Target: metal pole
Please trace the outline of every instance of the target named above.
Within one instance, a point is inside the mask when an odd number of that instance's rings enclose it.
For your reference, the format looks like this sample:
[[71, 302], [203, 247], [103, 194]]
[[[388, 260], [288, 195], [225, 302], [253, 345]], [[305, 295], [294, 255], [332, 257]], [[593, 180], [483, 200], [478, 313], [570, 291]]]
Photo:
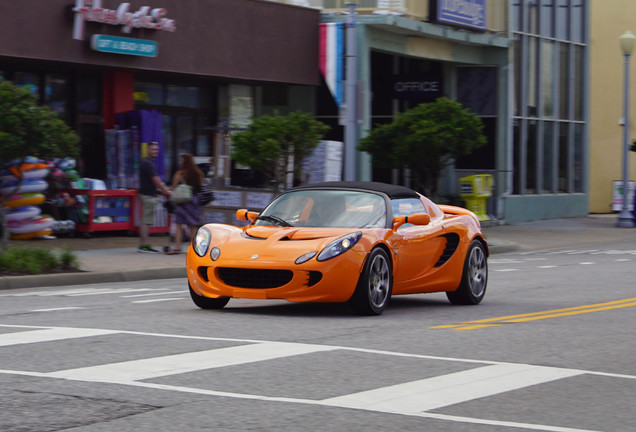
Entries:
[[628, 143], [630, 131], [630, 116], [629, 109], [630, 105], [629, 100], [629, 69], [630, 53], [624, 53], [625, 59], [624, 93], [624, 95], [623, 147], [623, 178], [622, 182], [623, 186], [623, 198], [622, 209], [619, 215], [617, 226], [619, 227], [630, 228], [634, 226], [632, 216], [628, 209], [629, 188], [628, 186], [629, 174]]
[[346, 86], [345, 101], [346, 105], [345, 120], [344, 164], [344, 181], [355, 181], [357, 176], [356, 169], [357, 125], [357, 39], [355, 17], [357, 1], [345, 2], [349, 10], [349, 17], [346, 26]]

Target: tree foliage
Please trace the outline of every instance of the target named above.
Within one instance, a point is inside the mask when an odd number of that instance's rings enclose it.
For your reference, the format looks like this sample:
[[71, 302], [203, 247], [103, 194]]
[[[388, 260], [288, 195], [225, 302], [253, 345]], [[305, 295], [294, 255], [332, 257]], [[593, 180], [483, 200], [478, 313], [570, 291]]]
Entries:
[[286, 175], [292, 172], [289, 162], [289, 156], [293, 155], [294, 165], [293, 171], [296, 178], [301, 178], [302, 162], [311, 154], [327, 131], [329, 127], [306, 113], [296, 112], [283, 116], [277, 112], [273, 115], [265, 115], [253, 119], [246, 131], [238, 133], [233, 136], [233, 146], [232, 157], [235, 162], [248, 166], [264, 174], [268, 182], [273, 182], [276, 190], [285, 181]]
[[440, 98], [433, 102], [421, 104], [406, 112], [399, 114], [393, 123], [377, 126], [366, 137], [362, 138], [358, 150], [369, 152], [375, 165], [386, 168], [410, 168], [414, 187], [426, 194], [435, 196], [439, 177], [442, 170], [454, 158], [465, 155], [486, 144], [487, 140], [483, 133], [483, 124], [480, 119], [457, 102], [448, 98]]
[[[71, 129], [46, 106], [38, 106], [36, 98], [27, 88], [18, 87], [7, 81], [0, 79], [0, 165], [14, 164], [17, 169], [18, 178], [17, 191], [22, 181], [21, 164], [27, 157], [32, 156], [44, 159], [62, 156], [76, 157], [79, 152], [78, 135]], [[2, 230], [0, 250], [5, 251], [7, 246], [7, 232], [5, 223], [4, 212], [0, 211], [0, 226]], [[0, 196], [0, 206], [7, 201], [10, 195]]]
[[46, 106], [38, 106], [36, 98], [27, 88], [18, 87], [7, 81], [0, 80], [0, 162], [7, 163], [30, 156], [36, 156], [42, 158], [50, 158], [60, 156], [68, 156], [75, 157], [79, 153], [78, 140], [77, 134], [71, 129]]

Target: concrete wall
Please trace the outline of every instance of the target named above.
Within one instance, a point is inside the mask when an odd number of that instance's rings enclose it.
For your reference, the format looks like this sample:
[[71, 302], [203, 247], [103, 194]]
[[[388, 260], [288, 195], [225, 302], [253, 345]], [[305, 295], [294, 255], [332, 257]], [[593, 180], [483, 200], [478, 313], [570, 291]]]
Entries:
[[[624, 74], [624, 58], [619, 45], [619, 38], [625, 31], [629, 30], [636, 34], [636, 2], [632, 0], [621, 0], [603, 1], [593, 0], [589, 2], [591, 7], [590, 22], [590, 80], [589, 99], [590, 113], [589, 136], [590, 162], [589, 207], [590, 213], [607, 213], [611, 211], [612, 195], [612, 180], [622, 180], [623, 149], [623, 129], [618, 120], [623, 116]], [[636, 72], [635, 49], [630, 62], [631, 67], [630, 80], [631, 117], [630, 139], [636, 139]], [[629, 151], [628, 156], [630, 168], [630, 180], [636, 180], [636, 153]]]

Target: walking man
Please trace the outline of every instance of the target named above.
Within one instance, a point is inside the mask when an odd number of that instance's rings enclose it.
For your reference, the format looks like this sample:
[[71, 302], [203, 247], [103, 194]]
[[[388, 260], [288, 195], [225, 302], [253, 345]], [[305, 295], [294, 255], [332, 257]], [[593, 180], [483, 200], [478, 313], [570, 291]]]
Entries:
[[157, 173], [155, 162], [159, 152], [159, 146], [157, 142], [150, 142], [147, 147], [147, 157], [142, 159], [140, 163], [140, 182], [139, 195], [142, 206], [142, 216], [139, 229], [140, 243], [138, 250], [141, 253], [159, 253], [159, 251], [151, 247], [149, 243], [149, 227], [154, 223], [157, 204], [158, 202], [158, 192], [161, 192], [165, 197], [170, 198], [170, 192]]

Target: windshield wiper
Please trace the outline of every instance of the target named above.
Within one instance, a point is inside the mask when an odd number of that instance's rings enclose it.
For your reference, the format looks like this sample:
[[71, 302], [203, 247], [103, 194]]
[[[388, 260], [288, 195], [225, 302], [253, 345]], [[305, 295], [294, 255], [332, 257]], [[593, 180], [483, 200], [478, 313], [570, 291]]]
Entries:
[[259, 215], [256, 219], [257, 220], [262, 220], [275, 223], [283, 227], [290, 227], [294, 226], [292, 224], [277, 216], [269, 215], [262, 215], [264, 216]]

